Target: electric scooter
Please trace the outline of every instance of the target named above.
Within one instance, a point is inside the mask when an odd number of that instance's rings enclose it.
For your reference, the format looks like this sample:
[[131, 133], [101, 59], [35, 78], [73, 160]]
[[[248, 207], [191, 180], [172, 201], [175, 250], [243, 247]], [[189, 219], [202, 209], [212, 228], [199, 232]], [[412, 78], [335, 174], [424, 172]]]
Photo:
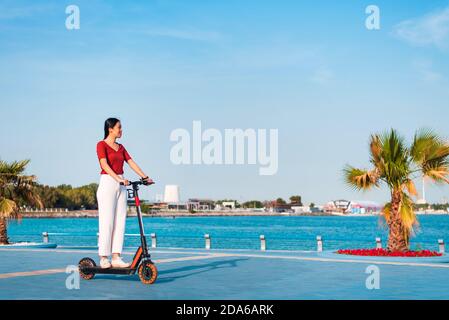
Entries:
[[[95, 261], [92, 259], [87, 257], [80, 260], [79, 265], [79, 272], [81, 277], [86, 280], [92, 280], [96, 274], [109, 274], [134, 275], [136, 271], [142, 283], [147, 284], [152, 284], [156, 281], [158, 274], [157, 268], [151, 260], [151, 256], [148, 251], [147, 243], [144, 231], [143, 223], [138, 192], [140, 185], [151, 185], [155, 182], [149, 183], [145, 180], [139, 180], [141, 181], [130, 182], [131, 189], [127, 189], [128, 194], [128, 198], [134, 198], [137, 211], [137, 216], [139, 224], [140, 236], [141, 244], [135, 254], [130, 267], [126, 268], [102, 268], [96, 265]], [[125, 185], [122, 182], [121, 185]]]

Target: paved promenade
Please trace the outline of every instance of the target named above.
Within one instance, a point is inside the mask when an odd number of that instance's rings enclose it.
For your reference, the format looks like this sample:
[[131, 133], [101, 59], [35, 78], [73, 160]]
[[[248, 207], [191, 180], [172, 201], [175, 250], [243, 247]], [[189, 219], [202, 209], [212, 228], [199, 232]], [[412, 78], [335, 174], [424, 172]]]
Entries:
[[[153, 251], [153, 257], [159, 269], [159, 277], [157, 282], [150, 286], [142, 285], [137, 276], [96, 275], [94, 279], [89, 281], [81, 280], [79, 289], [68, 290], [66, 286], [66, 268], [70, 265], [76, 265], [81, 258], [87, 256], [95, 257], [95, 250], [82, 248], [60, 248], [56, 249], [0, 249], [0, 299], [203, 299], [380, 299], [449, 299], [449, 264], [416, 263], [412, 260], [390, 263], [352, 259], [339, 259], [320, 256], [314, 252], [305, 252], [221, 250], [158, 249]], [[369, 290], [366, 286], [366, 279], [370, 276], [366, 272], [367, 267], [376, 265], [380, 272], [380, 290]], [[129, 261], [132, 257], [133, 249], [127, 249], [124, 255]]]

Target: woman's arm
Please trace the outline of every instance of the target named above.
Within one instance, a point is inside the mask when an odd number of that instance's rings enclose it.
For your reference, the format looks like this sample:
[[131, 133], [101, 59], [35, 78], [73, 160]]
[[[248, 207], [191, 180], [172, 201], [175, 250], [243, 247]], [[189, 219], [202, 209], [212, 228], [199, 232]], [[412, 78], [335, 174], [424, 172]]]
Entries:
[[128, 180], [120, 178], [112, 169], [107, 162], [106, 158], [102, 158], [101, 160], [100, 158], [100, 165], [103, 170], [109, 175], [114, 178], [117, 182], [121, 183], [122, 182], [126, 185], [128, 185]]
[[131, 159], [130, 158], [127, 162], [131, 169], [138, 175], [142, 178], [148, 178], [148, 177], [141, 169], [137, 164], [136, 162], [135, 162]]

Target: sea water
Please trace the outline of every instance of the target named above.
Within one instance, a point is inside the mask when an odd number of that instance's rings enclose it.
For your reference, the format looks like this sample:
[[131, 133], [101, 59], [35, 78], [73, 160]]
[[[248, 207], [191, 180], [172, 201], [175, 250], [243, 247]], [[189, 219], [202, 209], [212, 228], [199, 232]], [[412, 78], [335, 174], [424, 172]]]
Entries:
[[[265, 235], [268, 250], [316, 250], [316, 236], [322, 236], [325, 250], [344, 248], [375, 248], [375, 238], [380, 237], [385, 247], [388, 233], [381, 218], [372, 216], [363, 217], [301, 216], [242, 217], [179, 217], [175, 218], [149, 217], [143, 218], [146, 234], [156, 233], [158, 247], [197, 248], [204, 248], [205, 243], [204, 235], [209, 234], [211, 238], [212, 248], [223, 249], [260, 249], [260, 235]], [[72, 218], [36, 219], [26, 218], [19, 221], [10, 221], [8, 228], [9, 236], [11, 241], [42, 241], [42, 232], [50, 232], [50, 242], [63, 246], [96, 246], [97, 241], [98, 223], [97, 218]], [[411, 245], [413, 249], [438, 249], [438, 239], [449, 241], [449, 216], [427, 215], [419, 217], [420, 224], [416, 236], [412, 238]], [[139, 244], [139, 230], [137, 220], [134, 216], [127, 219], [125, 246], [133, 247]]]

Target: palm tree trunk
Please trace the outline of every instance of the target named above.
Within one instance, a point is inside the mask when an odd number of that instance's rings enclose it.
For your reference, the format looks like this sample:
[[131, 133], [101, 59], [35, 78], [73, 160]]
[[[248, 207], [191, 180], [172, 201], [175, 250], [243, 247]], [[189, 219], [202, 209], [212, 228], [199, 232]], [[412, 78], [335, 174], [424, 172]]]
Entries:
[[9, 244], [8, 240], [7, 231], [7, 220], [4, 218], [0, 218], [0, 244]]
[[391, 211], [390, 216], [388, 223], [389, 228], [388, 249], [390, 251], [399, 251], [403, 252], [409, 250], [406, 234], [404, 230], [403, 223], [400, 214], [400, 208], [402, 200], [402, 190], [394, 190], [392, 193]]

